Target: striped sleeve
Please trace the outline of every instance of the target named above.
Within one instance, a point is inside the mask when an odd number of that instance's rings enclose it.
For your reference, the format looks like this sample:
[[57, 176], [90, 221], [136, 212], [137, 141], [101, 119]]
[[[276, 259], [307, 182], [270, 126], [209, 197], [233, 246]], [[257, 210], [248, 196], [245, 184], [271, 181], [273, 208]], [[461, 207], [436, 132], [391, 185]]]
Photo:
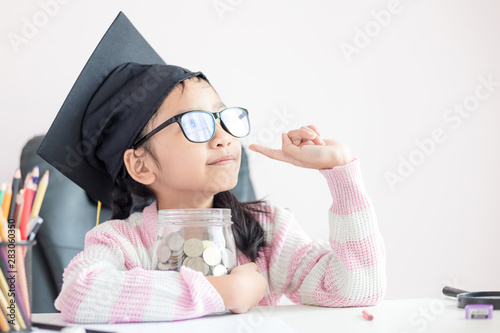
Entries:
[[149, 251], [139, 242], [140, 238], [133, 224], [128, 225], [122, 221], [107, 221], [86, 234], [85, 249], [72, 260], [64, 272], [62, 290], [55, 302], [55, 306], [61, 313], [63, 320], [75, 323], [103, 323], [165, 321], [194, 318], [225, 310], [223, 300], [217, 291], [200, 272], [183, 267], [180, 272], [152, 270]]
[[[294, 303], [330, 307], [368, 306], [376, 304], [384, 298], [386, 287], [385, 262], [385, 250], [373, 205], [366, 192], [360, 171], [359, 160], [356, 159], [346, 165], [327, 170], [320, 170], [326, 179], [329, 186], [333, 202], [328, 212], [329, 224], [328, 240], [313, 241], [309, 238], [295, 220], [293, 215], [289, 210], [275, 207], [274, 217], [263, 224], [267, 237], [268, 246], [263, 250], [261, 260], [257, 264], [261, 273], [268, 278], [269, 289], [260, 305], [276, 304], [282, 294], [286, 294]], [[318, 221], [305, 221], [302, 223], [318, 223]]]

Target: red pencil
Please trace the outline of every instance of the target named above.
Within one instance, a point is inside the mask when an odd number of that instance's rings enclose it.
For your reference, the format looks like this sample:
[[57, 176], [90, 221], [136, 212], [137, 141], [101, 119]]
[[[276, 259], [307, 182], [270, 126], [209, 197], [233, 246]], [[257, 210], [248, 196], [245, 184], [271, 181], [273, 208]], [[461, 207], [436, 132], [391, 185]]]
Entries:
[[31, 210], [33, 201], [34, 193], [36, 190], [36, 185], [29, 179], [26, 186], [24, 196], [24, 203], [21, 216], [20, 225], [21, 239], [26, 240], [28, 235], [27, 232], [27, 225], [29, 221], [31, 214]]

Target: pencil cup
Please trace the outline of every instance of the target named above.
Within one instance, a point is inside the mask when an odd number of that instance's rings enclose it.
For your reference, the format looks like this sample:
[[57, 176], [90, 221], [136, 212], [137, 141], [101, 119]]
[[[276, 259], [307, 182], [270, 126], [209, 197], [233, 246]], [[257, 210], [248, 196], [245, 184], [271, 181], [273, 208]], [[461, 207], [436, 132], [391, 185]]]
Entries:
[[184, 266], [201, 272], [206, 276], [210, 275], [219, 276], [228, 274], [237, 265], [236, 248], [232, 228], [231, 209], [169, 209], [158, 211], [158, 232], [156, 241], [153, 251], [153, 268], [157, 270], [170, 271], [179, 271]]
[[0, 280], [0, 285], [1, 289], [0, 296], [0, 301], [2, 310], [0, 314], [0, 332], [31, 332], [31, 308], [32, 300], [31, 296], [32, 260], [32, 249], [36, 242], [35, 240], [27, 241], [21, 241], [15, 242], [15, 233], [9, 233], [7, 242], [0, 242], [0, 265], [1, 269]]

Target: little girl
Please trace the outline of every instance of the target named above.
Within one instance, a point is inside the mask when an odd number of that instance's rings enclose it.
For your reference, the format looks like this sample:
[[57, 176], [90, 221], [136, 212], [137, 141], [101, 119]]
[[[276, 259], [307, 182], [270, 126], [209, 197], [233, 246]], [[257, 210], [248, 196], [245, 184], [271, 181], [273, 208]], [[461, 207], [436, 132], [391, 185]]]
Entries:
[[[90, 99], [81, 123], [82, 152], [87, 163], [115, 181], [112, 199], [113, 219], [97, 226], [86, 234], [85, 249], [71, 261], [64, 273], [62, 290], [54, 304], [66, 322], [99, 323], [165, 321], [193, 318], [227, 310], [243, 314], [258, 305], [276, 305], [283, 294], [295, 303], [331, 307], [369, 306], [382, 301], [386, 289], [384, 244], [378, 228], [374, 209], [363, 184], [359, 159], [352, 157], [347, 146], [338, 141], [323, 138], [316, 126], [305, 126], [282, 134], [282, 149], [276, 150], [256, 144], [249, 145], [249, 149], [274, 159], [305, 168], [317, 169], [325, 178], [332, 196], [332, 204], [328, 212], [329, 242], [312, 242], [298, 224], [289, 210], [261, 201], [241, 203], [229, 192], [237, 183], [242, 148], [239, 139], [249, 134], [248, 112], [244, 108], [226, 106], [203, 74], [191, 72], [179, 67], [162, 65], [149, 66], [127, 63], [116, 68], [104, 81]], [[153, 270], [152, 260], [159, 210], [181, 208], [231, 208], [234, 234], [238, 251], [238, 266], [225, 276], [207, 276], [183, 265], [180, 272]], [[155, 200], [141, 212], [130, 214], [134, 201], [151, 199]], [[84, 172], [80, 161], [65, 173], [71, 178]], [[52, 130], [48, 140], [64, 151], [64, 140], [51, 140]], [[129, 99], [138, 95], [138, 86], [144, 87], [143, 98]], [[92, 187], [83, 180], [80, 185], [92, 193]]]

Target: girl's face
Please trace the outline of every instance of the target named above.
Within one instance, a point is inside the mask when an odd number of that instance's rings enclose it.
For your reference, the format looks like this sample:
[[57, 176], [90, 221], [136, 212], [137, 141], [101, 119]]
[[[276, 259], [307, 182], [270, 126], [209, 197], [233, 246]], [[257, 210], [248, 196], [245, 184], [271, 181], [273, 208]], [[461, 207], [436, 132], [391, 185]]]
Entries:
[[[235, 188], [237, 181], [241, 158], [241, 145], [238, 139], [232, 136], [221, 127], [220, 120], [217, 118], [215, 135], [209, 142], [201, 143], [193, 143], [187, 140], [178, 123], [174, 123], [161, 130], [149, 139], [152, 154], [156, 157], [157, 162], [150, 157], [146, 159], [147, 165], [155, 175], [154, 180], [150, 185], [158, 200], [158, 209], [175, 208], [211, 208], [213, 204], [213, 196], [217, 193]], [[149, 124], [148, 132], [175, 115], [192, 110], [200, 110], [215, 112], [223, 110], [225, 106], [213, 88], [206, 81], [193, 78], [184, 81], [184, 91], [179, 85], [171, 91], [159, 108], [157, 114]], [[227, 156], [231, 159], [215, 164], [213, 162]]]

